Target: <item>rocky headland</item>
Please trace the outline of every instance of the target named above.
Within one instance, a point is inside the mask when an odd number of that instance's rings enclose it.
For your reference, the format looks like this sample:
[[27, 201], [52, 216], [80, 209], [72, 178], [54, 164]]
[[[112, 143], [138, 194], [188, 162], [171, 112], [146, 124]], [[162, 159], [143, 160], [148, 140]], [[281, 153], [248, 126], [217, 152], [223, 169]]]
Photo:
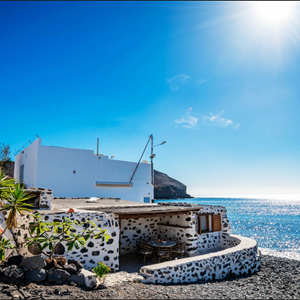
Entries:
[[167, 174], [154, 170], [154, 199], [177, 199], [194, 198], [185, 192], [187, 188], [186, 185], [185, 185], [177, 180], [168, 176]]

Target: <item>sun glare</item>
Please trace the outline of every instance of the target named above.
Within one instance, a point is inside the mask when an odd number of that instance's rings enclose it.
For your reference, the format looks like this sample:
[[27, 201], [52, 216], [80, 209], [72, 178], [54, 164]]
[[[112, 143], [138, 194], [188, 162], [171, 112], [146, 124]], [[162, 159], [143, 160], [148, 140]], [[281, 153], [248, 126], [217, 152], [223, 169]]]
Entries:
[[257, 12], [259, 18], [268, 23], [275, 24], [280, 24], [287, 21], [292, 17], [293, 13], [294, 3], [296, 2], [290, 1], [256, 1], [258, 2], [254, 2]]

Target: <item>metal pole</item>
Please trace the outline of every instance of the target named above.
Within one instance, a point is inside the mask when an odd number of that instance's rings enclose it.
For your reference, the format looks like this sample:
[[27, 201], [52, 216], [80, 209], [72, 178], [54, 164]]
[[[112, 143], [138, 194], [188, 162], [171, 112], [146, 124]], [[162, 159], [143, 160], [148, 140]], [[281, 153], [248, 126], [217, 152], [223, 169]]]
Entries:
[[150, 155], [151, 161], [151, 184], [154, 185], [154, 175], [153, 160], [153, 136], [152, 133], [150, 137], [151, 139], [151, 157]]
[[129, 182], [131, 182], [139, 165], [141, 160], [148, 145], [152, 135], [151, 135], [148, 140], [146, 145], [140, 158], [138, 163], [137, 164], [135, 169], [131, 177]]
[[97, 138], [97, 156], [99, 153], [99, 138]]

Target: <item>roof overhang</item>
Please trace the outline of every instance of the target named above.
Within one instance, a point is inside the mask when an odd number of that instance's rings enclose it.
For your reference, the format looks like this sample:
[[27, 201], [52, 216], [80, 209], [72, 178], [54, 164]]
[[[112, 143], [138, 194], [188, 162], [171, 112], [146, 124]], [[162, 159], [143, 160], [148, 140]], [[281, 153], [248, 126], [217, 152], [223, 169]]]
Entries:
[[130, 182], [95, 182], [95, 186], [100, 187], [130, 187], [128, 188], [132, 187], [132, 183]]
[[171, 216], [175, 215], [186, 214], [189, 212], [197, 212], [202, 208], [200, 207], [188, 207], [166, 206], [152, 206], [146, 207], [139, 206], [141, 207], [132, 207], [108, 209], [103, 209], [102, 207], [101, 211], [113, 213], [118, 215], [120, 220], [121, 219], [126, 219], [145, 218], [149, 218], [167, 216]]

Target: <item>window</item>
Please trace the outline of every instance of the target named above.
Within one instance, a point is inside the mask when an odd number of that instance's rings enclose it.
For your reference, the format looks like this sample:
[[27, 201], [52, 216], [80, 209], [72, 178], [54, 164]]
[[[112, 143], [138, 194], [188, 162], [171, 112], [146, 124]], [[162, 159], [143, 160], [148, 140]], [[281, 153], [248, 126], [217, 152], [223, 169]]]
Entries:
[[198, 215], [199, 218], [198, 221], [199, 228], [198, 233], [200, 234], [208, 232], [221, 231], [221, 215], [219, 214], [213, 215], [215, 214], [201, 214], [203, 215]]
[[199, 215], [199, 234], [206, 233], [204, 232], [208, 232], [210, 231], [209, 229], [210, 221], [209, 223], [211, 216], [212, 215]]

